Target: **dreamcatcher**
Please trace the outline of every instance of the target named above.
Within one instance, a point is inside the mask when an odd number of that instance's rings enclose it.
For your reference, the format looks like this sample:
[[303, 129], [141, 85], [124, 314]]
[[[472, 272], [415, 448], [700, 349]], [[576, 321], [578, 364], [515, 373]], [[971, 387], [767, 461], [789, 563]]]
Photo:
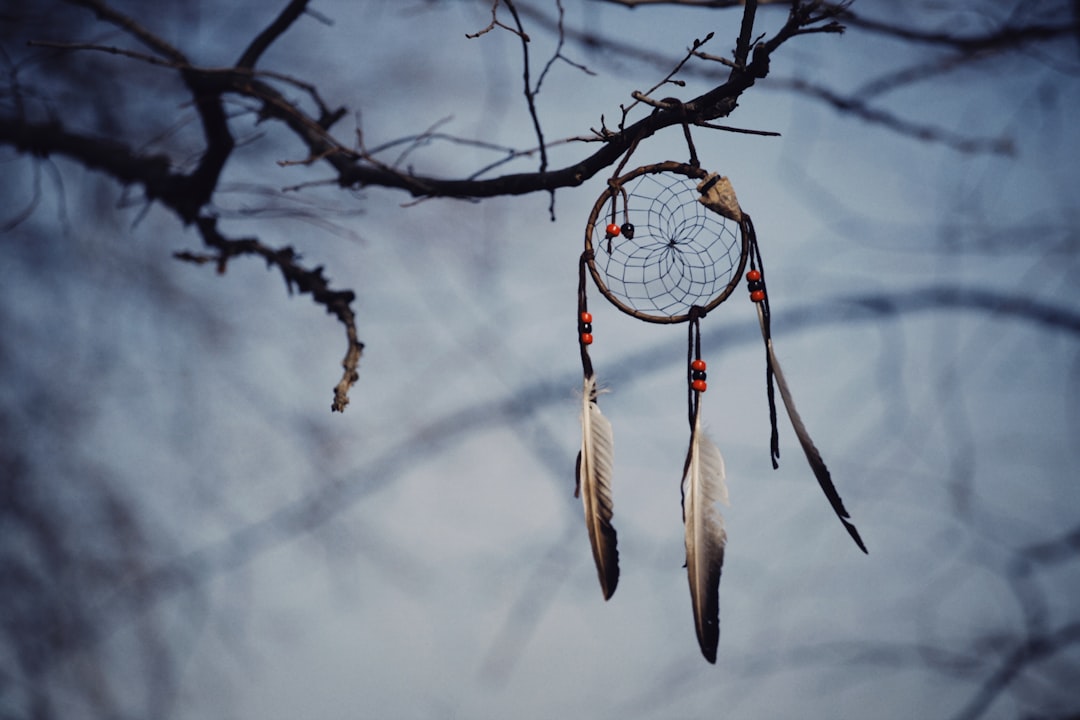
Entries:
[[579, 262], [578, 335], [584, 378], [582, 417], [582, 448], [577, 461], [577, 493], [582, 500], [588, 533], [604, 599], [613, 595], [619, 579], [617, 536], [612, 523], [613, 432], [597, 405], [598, 387], [588, 349], [593, 341], [592, 317], [587, 306], [587, 274], [603, 295], [622, 312], [649, 323], [688, 323], [689, 332], [686, 369], [690, 439], [681, 485], [687, 568], [695, 628], [701, 650], [708, 662], [715, 662], [719, 635], [718, 591], [726, 542], [724, 523], [715, 503], [727, 503], [724, 463], [720, 451], [701, 428], [702, 397], [707, 389], [707, 364], [701, 354], [700, 321], [732, 294], [745, 273], [750, 299], [756, 306], [766, 351], [766, 383], [771, 425], [771, 460], [778, 468], [779, 446], [774, 387], [778, 392], [815, 476], [838, 517], [861, 550], [867, 551], [831, 480], [830, 474], [799, 416], [773, 349], [764, 269], [752, 221], [740, 208], [729, 180], [692, 165], [668, 162], [638, 168], [611, 180], [594, 205], [585, 229], [585, 247]]

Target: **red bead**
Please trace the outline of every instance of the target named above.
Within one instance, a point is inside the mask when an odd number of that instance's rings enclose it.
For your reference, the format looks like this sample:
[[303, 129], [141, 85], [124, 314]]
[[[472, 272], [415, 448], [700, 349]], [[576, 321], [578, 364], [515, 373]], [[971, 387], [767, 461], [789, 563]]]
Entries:
[[592, 344], [593, 340], [593, 335], [590, 333], [581, 333], [581, 341], [586, 345]]
[[583, 312], [580, 314], [580, 318], [583, 323], [591, 323], [593, 319], [591, 313], [587, 312]]
[[750, 299], [754, 302], [762, 302], [765, 298], [765, 292], [762, 290], [758, 290], [750, 293]]
[[617, 236], [621, 233], [619, 225], [613, 223], [609, 223], [606, 228], [606, 234], [611, 237]]
[[746, 279], [749, 281], [757, 281], [761, 279], [761, 273], [757, 270], [751, 270], [746, 273]]
[[695, 380], [690, 384], [694, 391], [701, 392], [705, 392], [707, 388], [707, 383], [703, 380]]
[[705, 371], [707, 366], [705, 361], [700, 359], [694, 359], [691, 364], [691, 369], [697, 371]]

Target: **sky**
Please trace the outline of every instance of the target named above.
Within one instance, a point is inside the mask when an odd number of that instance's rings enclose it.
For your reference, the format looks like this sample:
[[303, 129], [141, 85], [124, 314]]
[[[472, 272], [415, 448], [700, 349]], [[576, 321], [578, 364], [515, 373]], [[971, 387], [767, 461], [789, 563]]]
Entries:
[[[869, 549], [863, 556], [834, 517], [782, 416], [780, 469], [771, 469], [763, 351], [753, 308], [740, 290], [702, 322], [703, 351], [710, 367], [703, 422], [725, 458], [730, 493], [718, 663], [709, 666], [697, 650], [687, 590], [679, 489], [687, 442], [684, 326], [651, 326], [621, 314], [589, 288], [596, 340], [590, 351], [615, 436], [614, 500], [622, 573], [615, 597], [602, 600], [574, 487], [581, 377], [575, 334], [577, 263], [589, 210], [604, 186], [602, 177], [556, 194], [552, 220], [547, 196], [414, 203], [401, 192], [316, 186], [273, 196], [263, 192], [330, 178], [326, 168], [291, 165], [304, 151], [278, 128], [234, 119], [242, 145], [214, 203], [228, 232], [295, 247], [339, 287], [353, 288], [364, 359], [345, 414], [328, 412], [345, 340], [337, 322], [258, 262], [234, 259], [224, 276], [170, 258], [200, 241], [166, 212], [62, 160], [44, 168], [42, 204], [0, 244], [0, 317], [7, 326], [0, 397], [13, 425], [42, 489], [96, 557], [92, 494], [107, 487], [127, 504], [146, 538], [136, 560], [153, 577], [182, 579], [144, 596], [135, 571], [89, 600], [108, 621], [92, 650], [62, 658], [48, 677], [60, 713], [85, 711], [88, 657], [123, 717], [398, 718], [952, 718], [977, 705], [981, 687], [1027, 634], [1076, 623], [1077, 562], [1046, 563], [1017, 576], [1017, 551], [1058, 538], [1077, 527], [1078, 333], [1026, 316], [1024, 301], [1077, 314], [1076, 134], [1068, 122], [1077, 105], [1075, 48], [952, 72], [880, 98], [882, 110], [971, 137], [1013, 137], [1015, 156], [962, 152], [846, 116], [786, 89], [798, 79], [849, 91], [890, 70], [932, 60], [934, 52], [852, 32], [796, 39], [776, 53], [770, 77], [746, 94], [728, 124], [782, 133], [779, 138], [695, 130], [702, 166], [730, 176], [744, 210], [753, 216], [768, 271], [774, 342], [801, 412]], [[322, 95], [353, 110], [336, 132], [347, 139], [360, 124], [367, 148], [431, 129], [520, 148], [536, 144], [520, 89], [521, 44], [503, 29], [468, 39], [491, 19], [487, 3], [325, 3], [313, 5], [332, 25], [305, 16], [266, 55], [263, 66], [317, 81]], [[564, 54], [597, 74], [554, 63], [536, 100], [548, 141], [588, 134], [670, 70], [617, 52], [568, 46]], [[738, 29], [739, 12], [617, 6], [566, 2], [566, 22], [677, 60], [694, 39], [713, 29], [712, 53], [728, 54]], [[1053, 718], [1080, 709], [1066, 685], [1080, 663], [1077, 644], [1021, 672], [979, 717], [1008, 718], [1037, 707]], [[170, 39], [206, 65], [226, 64], [271, 15], [199, 3]], [[432, 140], [409, 153], [417, 172], [463, 176], [494, 160], [491, 151]], [[627, 166], [686, 158], [678, 129], [644, 141]], [[12, 207], [26, 201], [35, 162], [3, 148]], [[165, 646], [173, 684], [159, 694], [138, 651]], [[986, 17], [919, 6], [927, 24], [979, 30]], [[9, 678], [0, 717], [22, 717], [27, 690]], [[553, 52], [552, 37], [538, 30], [529, 44], [534, 73]], [[551, 144], [552, 167], [578, 160], [582, 144]], [[309, 216], [280, 218], [268, 205], [312, 208]], [[82, 209], [116, 207], [104, 220], [82, 223]], [[685, 97], [709, 87], [710, 78], [688, 74]], [[762, 31], [778, 26], [780, 11], [761, 11]], [[536, 168], [535, 156], [505, 166], [508, 172]], [[550, 17], [552, 3], [528, 4]]]

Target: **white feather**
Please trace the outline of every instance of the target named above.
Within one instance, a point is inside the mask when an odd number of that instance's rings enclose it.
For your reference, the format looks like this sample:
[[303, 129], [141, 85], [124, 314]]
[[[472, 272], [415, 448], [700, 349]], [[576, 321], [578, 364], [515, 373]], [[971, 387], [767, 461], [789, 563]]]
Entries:
[[700, 397], [686, 463], [683, 482], [683, 510], [685, 529], [686, 561], [696, 632], [702, 653], [709, 662], [715, 662], [719, 635], [719, 609], [718, 590], [722, 569], [726, 539], [723, 517], [715, 507], [717, 502], [728, 503], [728, 493], [725, 481], [725, 467], [720, 451], [706, 436], [700, 426]]
[[596, 402], [597, 388], [595, 376], [585, 377], [583, 392], [582, 421], [582, 449], [578, 457], [577, 479], [579, 492], [582, 500], [586, 524], [599, 579], [605, 600], [612, 596], [618, 583], [619, 574], [616, 530], [611, 524], [613, 513], [612, 480], [613, 458], [613, 432], [610, 422], [602, 415]]

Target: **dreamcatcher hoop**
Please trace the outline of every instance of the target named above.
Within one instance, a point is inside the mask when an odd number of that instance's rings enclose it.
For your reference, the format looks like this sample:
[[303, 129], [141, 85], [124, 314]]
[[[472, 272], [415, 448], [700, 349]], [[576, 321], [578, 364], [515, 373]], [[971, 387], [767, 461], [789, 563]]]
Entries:
[[692, 317], [691, 307], [699, 318], [727, 299], [741, 280], [751, 246], [745, 224], [701, 201], [712, 186], [701, 186], [710, 177], [721, 179], [696, 166], [670, 161], [640, 167], [612, 180], [594, 204], [585, 228], [585, 262], [598, 289], [618, 310], [646, 322], [667, 324], [686, 322]]

